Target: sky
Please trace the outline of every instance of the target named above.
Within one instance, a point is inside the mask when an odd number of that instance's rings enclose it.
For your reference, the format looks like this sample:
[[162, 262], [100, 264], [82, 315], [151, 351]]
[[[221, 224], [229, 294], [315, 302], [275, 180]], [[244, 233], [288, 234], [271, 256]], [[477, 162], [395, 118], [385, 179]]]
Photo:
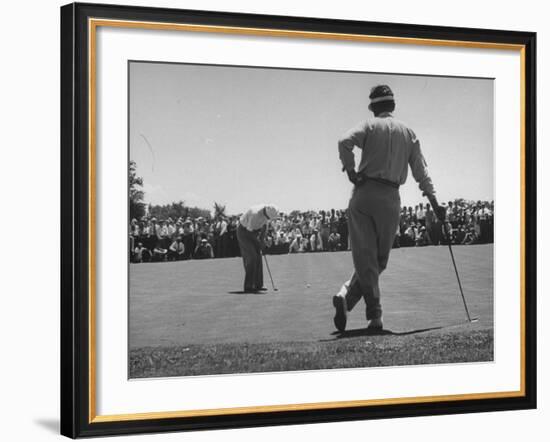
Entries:
[[[156, 205], [182, 200], [188, 205], [211, 209], [214, 202], [225, 204], [229, 214], [241, 213], [253, 204], [274, 203], [284, 211], [339, 208], [347, 208], [352, 186], [341, 169], [337, 146], [338, 139], [345, 131], [373, 115], [368, 109], [368, 97], [371, 87], [384, 83], [392, 87], [396, 102], [394, 117], [406, 123], [417, 134], [440, 202], [460, 198], [479, 200], [493, 200], [493, 104], [493, 79], [479, 79], [301, 70], [137, 62], [129, 64], [130, 83], [129, 98], [129, 157], [137, 163], [137, 171], [144, 181], [145, 201]], [[407, 183], [400, 188], [402, 205], [413, 206], [424, 200], [410, 172]], [[355, 149], [357, 165], [362, 151]]]

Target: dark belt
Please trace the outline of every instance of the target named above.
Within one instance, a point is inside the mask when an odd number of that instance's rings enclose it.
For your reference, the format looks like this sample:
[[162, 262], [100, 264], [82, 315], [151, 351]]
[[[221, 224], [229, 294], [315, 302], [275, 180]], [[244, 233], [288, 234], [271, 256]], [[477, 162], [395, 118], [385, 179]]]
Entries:
[[377, 182], [381, 184], [387, 185], [396, 189], [400, 189], [400, 184], [387, 180], [381, 178], [369, 177], [365, 175], [362, 174], [360, 175], [363, 181], [373, 181]]

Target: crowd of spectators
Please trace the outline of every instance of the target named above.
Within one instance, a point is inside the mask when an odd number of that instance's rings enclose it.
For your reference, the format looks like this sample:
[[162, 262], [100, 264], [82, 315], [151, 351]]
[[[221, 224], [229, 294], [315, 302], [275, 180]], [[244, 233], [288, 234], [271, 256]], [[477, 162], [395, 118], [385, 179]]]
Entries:
[[[192, 259], [208, 259], [240, 256], [236, 232], [239, 216], [230, 216], [220, 215], [214, 218], [207, 217], [168, 219], [160, 219], [145, 216], [140, 220], [132, 219], [130, 225], [130, 262], [170, 261]], [[433, 211], [429, 204], [420, 204], [414, 207], [403, 207], [394, 247], [421, 246], [446, 244], [447, 238], [451, 239], [452, 244], [470, 244], [493, 242], [493, 202], [472, 202], [461, 200], [445, 203], [447, 214], [444, 223], [437, 220]], [[289, 214], [281, 213], [279, 217], [269, 223], [265, 236], [265, 254], [282, 254], [349, 250], [347, 215], [346, 210], [328, 210], [302, 212], [294, 211]]]
[[494, 202], [480, 201], [475, 202], [462, 200], [448, 201], [444, 206], [446, 210], [446, 218], [443, 222], [438, 220], [429, 204], [419, 204], [414, 207], [402, 207], [400, 222], [395, 241], [394, 247], [437, 245], [447, 244], [450, 238], [451, 244], [458, 244], [467, 245], [493, 242], [493, 236]]

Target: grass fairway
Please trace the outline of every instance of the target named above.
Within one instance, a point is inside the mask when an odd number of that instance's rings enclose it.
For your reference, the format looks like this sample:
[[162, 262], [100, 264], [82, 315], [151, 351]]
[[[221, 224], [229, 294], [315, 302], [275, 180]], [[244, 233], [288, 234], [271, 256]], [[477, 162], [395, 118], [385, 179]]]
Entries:
[[[448, 249], [443, 247], [393, 249], [388, 268], [381, 278], [382, 300], [385, 330], [377, 334], [367, 333], [364, 306], [362, 302], [349, 314], [347, 332], [340, 334], [335, 332], [332, 319], [334, 313], [331, 298], [351, 272], [352, 264], [349, 252], [324, 253], [267, 257], [279, 291], [255, 295], [241, 294], [243, 273], [241, 259], [235, 259], [130, 265], [129, 343], [130, 347], [129, 369], [131, 378], [361, 367], [488, 361], [493, 360], [493, 245], [459, 246], [453, 248], [471, 315], [481, 317], [477, 323], [467, 323]], [[269, 288], [268, 274], [264, 280]]]

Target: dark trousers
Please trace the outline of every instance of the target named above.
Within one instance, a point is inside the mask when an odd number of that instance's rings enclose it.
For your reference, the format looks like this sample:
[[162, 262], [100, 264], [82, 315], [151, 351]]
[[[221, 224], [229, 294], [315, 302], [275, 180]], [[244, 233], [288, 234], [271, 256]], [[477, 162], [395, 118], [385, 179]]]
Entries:
[[183, 237], [183, 241], [185, 249], [184, 254], [184, 259], [190, 259], [195, 248], [195, 245], [194, 234], [185, 234]]
[[216, 241], [216, 258], [224, 258], [229, 256], [228, 247], [229, 242], [228, 240], [229, 236], [227, 232], [217, 238]]
[[170, 260], [178, 261], [184, 259], [184, 255], [169, 249], [167, 255], [167, 259]]
[[442, 244], [443, 240], [442, 231], [442, 226], [441, 222], [436, 220], [432, 224], [429, 232], [431, 240], [433, 245], [437, 245]]
[[237, 237], [243, 261], [245, 271], [244, 290], [247, 291], [251, 291], [258, 290], [263, 287], [263, 269], [261, 251], [261, 244], [259, 239], [257, 233], [251, 232], [240, 225], [237, 229]]

